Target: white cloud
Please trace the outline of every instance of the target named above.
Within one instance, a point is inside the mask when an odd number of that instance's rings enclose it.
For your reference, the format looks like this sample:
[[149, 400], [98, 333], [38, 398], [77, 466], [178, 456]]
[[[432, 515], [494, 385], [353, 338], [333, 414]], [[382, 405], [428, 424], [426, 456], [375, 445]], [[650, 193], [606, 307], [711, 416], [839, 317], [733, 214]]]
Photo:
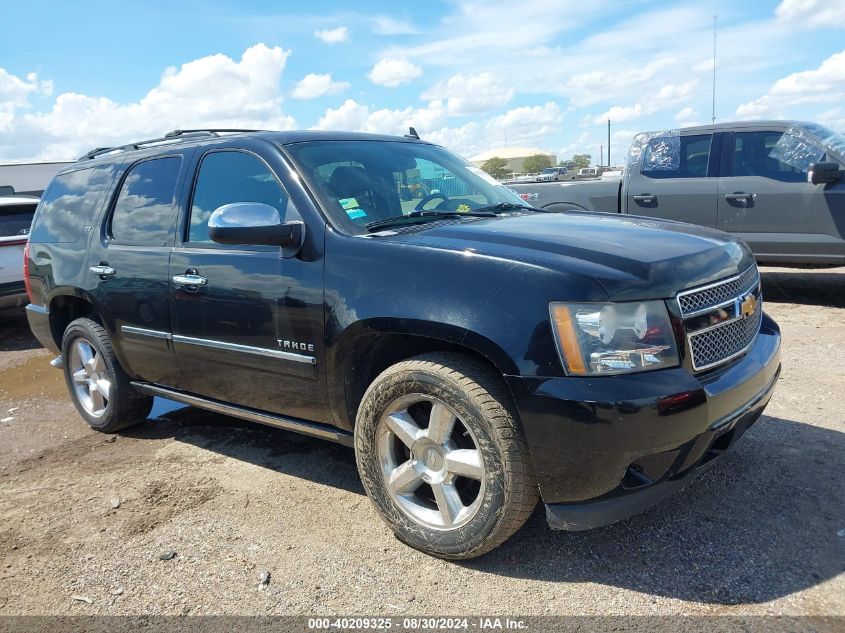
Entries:
[[418, 77], [422, 74], [422, 68], [412, 63], [405, 59], [391, 59], [385, 58], [376, 63], [368, 74], [369, 79], [375, 84], [389, 87], [396, 87], [407, 83]]
[[309, 73], [301, 80], [296, 85], [291, 93], [292, 98], [305, 100], [317, 98], [323, 96], [337, 94], [349, 88], [350, 84], [347, 82], [339, 82], [333, 81], [331, 74], [319, 74]]
[[693, 94], [698, 82], [693, 80], [677, 84], [665, 84], [654, 94], [649, 96], [641, 102], [630, 106], [613, 106], [607, 111], [593, 119], [593, 124], [604, 124], [608, 118], [614, 123], [618, 123], [630, 121], [655, 114], [673, 106], [687, 99]]
[[[458, 127], [448, 127], [446, 108], [442, 101], [434, 101], [422, 108], [386, 109], [373, 109], [352, 99], [348, 99], [336, 108], [328, 108], [315, 127], [319, 129], [344, 130], [399, 135], [407, 133], [410, 126], [414, 126], [423, 139], [442, 145], [458, 153], [466, 156], [475, 154], [485, 148], [489, 141], [490, 131], [481, 123], [473, 121]], [[519, 126], [514, 123], [514, 133], [519, 134]]]
[[40, 81], [36, 73], [29, 72], [23, 80], [0, 67], [0, 133], [6, 130], [14, 119], [17, 111], [28, 108], [30, 96], [34, 94], [48, 95], [52, 93], [53, 85], [51, 81]]
[[328, 108], [317, 124], [317, 129], [332, 129], [393, 134], [405, 134], [410, 126], [414, 126], [421, 134], [425, 132], [445, 125], [447, 116], [444, 104], [440, 101], [435, 101], [422, 108], [386, 109], [371, 110], [369, 106], [359, 103], [353, 99], [348, 99], [337, 108]]
[[520, 145], [531, 146], [543, 144], [547, 136], [558, 131], [563, 115], [558, 105], [554, 102], [548, 102], [541, 106], [525, 106], [512, 109], [501, 115], [491, 118], [485, 126], [488, 135], [496, 140], [490, 144], [495, 146], [500, 144], [499, 138], [506, 136], [509, 145]]
[[689, 106], [683, 108], [675, 114], [674, 119], [678, 124], [678, 127], [690, 127], [699, 125], [698, 121], [700, 116], [697, 110]]
[[613, 99], [632, 93], [642, 94], [643, 90], [653, 83], [660, 74], [678, 65], [678, 60], [670, 57], [661, 57], [642, 65], [633, 64], [612, 68], [576, 73], [563, 82], [561, 89], [566, 94], [570, 94], [572, 103], [580, 108]]
[[425, 100], [445, 100], [447, 104], [447, 109], [450, 115], [463, 115], [484, 112], [504, 105], [512, 99], [515, 93], [514, 88], [505, 84], [501, 78], [491, 72], [486, 72], [473, 75], [457, 74], [430, 87], [420, 97]]
[[[98, 145], [113, 145], [160, 134], [178, 128], [213, 127], [232, 127], [286, 129], [294, 127], [294, 120], [283, 112], [280, 81], [289, 53], [281, 48], [258, 44], [247, 49], [238, 62], [222, 54], [208, 56], [165, 70], [158, 85], [150, 90], [140, 101], [122, 104], [107, 98], [70, 92], [58, 95], [49, 111], [16, 114], [6, 127], [0, 126], [0, 159], [71, 159]], [[10, 102], [8, 92], [0, 96], [0, 112], [7, 112]], [[14, 80], [8, 85], [19, 85]]]
[[314, 31], [314, 36], [327, 44], [343, 43], [348, 41], [349, 37], [349, 32], [347, 27], [343, 26], [340, 26], [332, 29], [318, 30]]
[[836, 107], [821, 113], [814, 119], [822, 124], [827, 126], [832, 129], [841, 133], [845, 133], [845, 107]]
[[744, 119], [759, 118], [767, 116], [785, 117], [791, 112], [798, 114], [794, 106], [823, 103], [842, 103], [845, 99], [845, 50], [831, 56], [822, 62], [816, 69], [794, 73], [776, 81], [766, 93], [759, 98], [741, 105], [736, 110], [737, 116]]
[[376, 34], [383, 35], [396, 35], [413, 34], [419, 32], [416, 28], [406, 20], [402, 20], [388, 16], [377, 16], [372, 19], [373, 25], [373, 30]]
[[791, 28], [800, 27], [818, 28], [822, 27], [845, 28], [845, 4], [840, 0], [783, 0], [776, 9], [775, 14], [777, 19]]

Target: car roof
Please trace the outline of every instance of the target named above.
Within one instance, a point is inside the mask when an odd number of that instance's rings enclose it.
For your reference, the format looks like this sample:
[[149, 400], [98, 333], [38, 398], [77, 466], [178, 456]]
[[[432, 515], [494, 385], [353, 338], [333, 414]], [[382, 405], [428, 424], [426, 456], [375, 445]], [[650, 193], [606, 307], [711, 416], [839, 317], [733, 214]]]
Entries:
[[[82, 157], [77, 161], [60, 170], [57, 174], [62, 174], [93, 166], [155, 155], [176, 148], [197, 147], [223, 140], [242, 138], [254, 138], [263, 139], [282, 146], [291, 144], [315, 141], [370, 141], [433, 144], [412, 136], [398, 136], [368, 133], [320, 130], [299, 130], [283, 131], [261, 130], [188, 130], [172, 132], [160, 138], [133, 142], [121, 146], [97, 148]], [[221, 136], [218, 132], [223, 132], [226, 136]]]
[[682, 133], [697, 132], [712, 132], [727, 131], [750, 128], [771, 127], [778, 129], [793, 127], [802, 127], [808, 125], [808, 122], [796, 120], [746, 120], [742, 121], [722, 122], [716, 124], [712, 124], [682, 128], [677, 131]]

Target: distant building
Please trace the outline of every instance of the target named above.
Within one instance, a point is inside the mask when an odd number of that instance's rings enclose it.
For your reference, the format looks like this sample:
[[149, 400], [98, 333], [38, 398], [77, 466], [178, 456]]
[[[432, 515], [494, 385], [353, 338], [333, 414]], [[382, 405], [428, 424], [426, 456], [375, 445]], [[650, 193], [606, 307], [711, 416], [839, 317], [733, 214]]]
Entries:
[[43, 162], [35, 163], [0, 164], [0, 195], [8, 195], [15, 194], [40, 196], [47, 185], [58, 170], [71, 163], [67, 162]]
[[524, 160], [530, 156], [540, 154], [547, 156], [550, 159], [552, 167], [557, 165], [557, 155], [538, 148], [520, 147], [507, 147], [486, 151], [469, 159], [471, 163], [478, 167], [482, 166], [484, 162], [491, 158], [496, 157], [501, 158], [507, 161], [507, 169], [509, 173], [518, 174], [526, 173], [523, 164]]

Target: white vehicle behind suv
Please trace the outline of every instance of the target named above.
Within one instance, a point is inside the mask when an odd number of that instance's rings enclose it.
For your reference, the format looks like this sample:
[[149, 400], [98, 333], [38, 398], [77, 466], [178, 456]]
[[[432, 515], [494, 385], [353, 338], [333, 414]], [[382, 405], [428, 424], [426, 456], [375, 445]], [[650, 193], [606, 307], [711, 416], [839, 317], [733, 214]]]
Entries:
[[23, 273], [23, 254], [33, 216], [39, 200], [33, 196], [9, 195], [0, 197], [0, 310], [22, 306], [28, 302]]

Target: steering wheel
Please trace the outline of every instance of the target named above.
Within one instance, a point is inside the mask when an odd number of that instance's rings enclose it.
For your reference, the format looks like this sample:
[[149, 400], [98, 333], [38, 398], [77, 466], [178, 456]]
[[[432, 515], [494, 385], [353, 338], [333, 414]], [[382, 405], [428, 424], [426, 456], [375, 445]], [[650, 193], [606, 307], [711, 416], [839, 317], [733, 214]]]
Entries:
[[[448, 196], [438, 192], [439, 193], [433, 193], [425, 197], [419, 201], [415, 207], [415, 210], [423, 210], [425, 205], [429, 202], [436, 199], [441, 199], [444, 201], [448, 202], [449, 200]], [[439, 207], [438, 204], [435, 208]]]

